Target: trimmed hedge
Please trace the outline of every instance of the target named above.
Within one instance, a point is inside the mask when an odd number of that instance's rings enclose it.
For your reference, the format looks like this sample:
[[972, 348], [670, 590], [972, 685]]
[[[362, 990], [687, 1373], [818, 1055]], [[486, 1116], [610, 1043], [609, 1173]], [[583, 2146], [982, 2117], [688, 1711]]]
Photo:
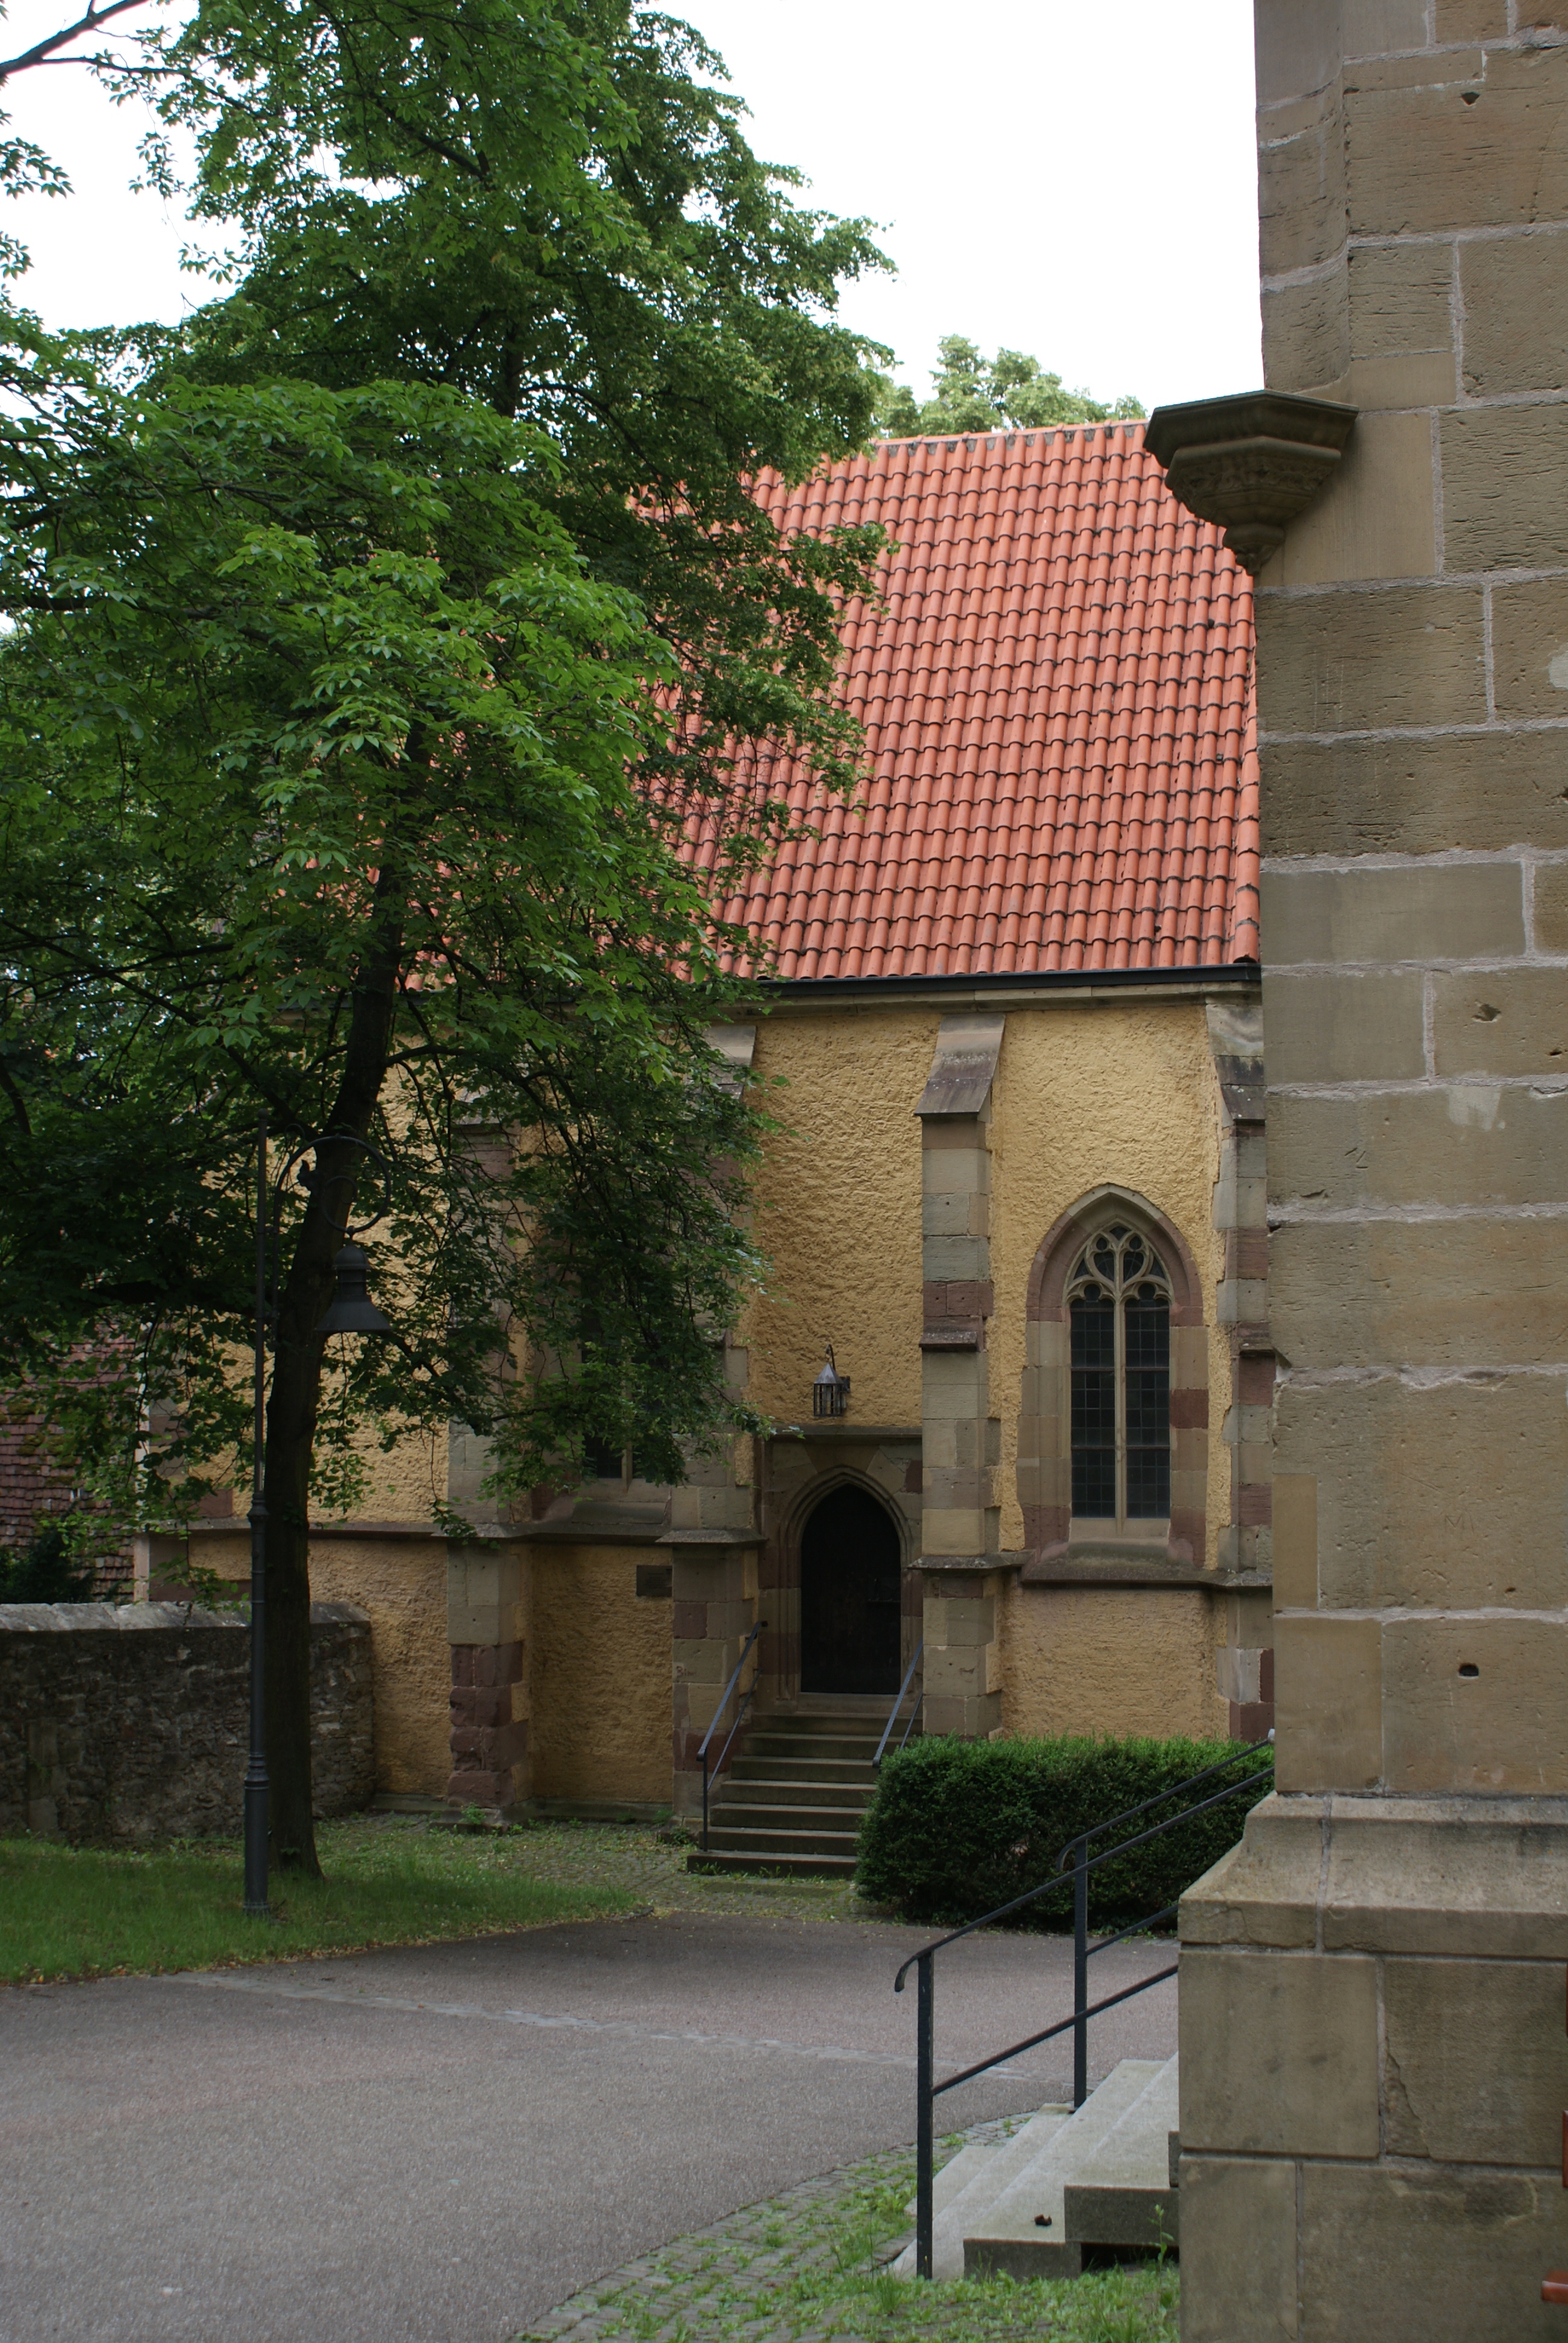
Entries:
[[[886, 1760], [859, 1837], [857, 1885], [861, 1894], [920, 1923], [961, 1926], [1052, 1877], [1058, 1855], [1073, 1836], [1243, 1749], [1232, 1741], [1058, 1738], [977, 1742], [933, 1735]], [[1123, 1926], [1171, 1903], [1241, 1837], [1247, 1811], [1272, 1788], [1271, 1766], [1257, 1785], [1090, 1875], [1090, 1920], [1098, 1932]], [[1018, 1916], [1015, 1926], [1060, 1930], [1071, 1923], [1070, 1879]], [[1265, 1764], [1261, 1755], [1115, 1835], [1149, 1826]]]

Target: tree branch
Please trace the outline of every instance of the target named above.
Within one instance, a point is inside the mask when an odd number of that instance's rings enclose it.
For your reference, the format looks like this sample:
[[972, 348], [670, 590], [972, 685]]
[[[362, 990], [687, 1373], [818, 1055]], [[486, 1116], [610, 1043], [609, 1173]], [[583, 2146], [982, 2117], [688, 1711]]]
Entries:
[[84, 35], [96, 32], [108, 21], [132, 8], [146, 5], [147, 0], [109, 0], [109, 5], [101, 7], [90, 4], [79, 20], [51, 34], [29, 49], [8, 59], [0, 60], [0, 84], [19, 72], [48, 61], [55, 52]]

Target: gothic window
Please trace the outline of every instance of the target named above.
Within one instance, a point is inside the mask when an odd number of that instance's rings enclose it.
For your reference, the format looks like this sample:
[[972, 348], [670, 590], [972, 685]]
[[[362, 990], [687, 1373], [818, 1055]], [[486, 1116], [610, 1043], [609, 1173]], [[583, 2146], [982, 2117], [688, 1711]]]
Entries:
[[1067, 1282], [1070, 1331], [1071, 1513], [1074, 1519], [1126, 1522], [1167, 1518], [1171, 1511], [1171, 1281], [1159, 1254], [1139, 1232], [1119, 1220], [1107, 1225], [1085, 1245]]

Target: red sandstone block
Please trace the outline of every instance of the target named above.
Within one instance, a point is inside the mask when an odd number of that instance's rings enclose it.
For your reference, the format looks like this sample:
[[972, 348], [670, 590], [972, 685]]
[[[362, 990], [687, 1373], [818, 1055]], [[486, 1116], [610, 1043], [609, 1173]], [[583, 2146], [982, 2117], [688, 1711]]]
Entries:
[[1170, 1519], [1170, 1545], [1173, 1551], [1185, 1553], [1190, 1559], [1202, 1560], [1206, 1546], [1206, 1516], [1202, 1509], [1173, 1507]]
[[1225, 1265], [1227, 1277], [1247, 1280], [1261, 1280], [1266, 1278], [1268, 1271], [1268, 1233], [1266, 1230], [1231, 1229], [1225, 1233]]
[[492, 1728], [511, 1724], [511, 1691], [509, 1685], [492, 1688], [477, 1688], [451, 1694], [451, 1712], [455, 1721], [477, 1728]]
[[512, 1766], [525, 1757], [527, 1745], [527, 1726], [509, 1723], [499, 1726], [487, 1726], [454, 1732], [451, 1741], [453, 1755], [470, 1759], [483, 1768], [499, 1769]]
[[487, 1806], [509, 1804], [515, 1793], [510, 1771], [499, 1772], [474, 1770], [455, 1772], [449, 1778], [446, 1794], [449, 1801]]
[[989, 1280], [935, 1280], [923, 1282], [923, 1311], [927, 1324], [940, 1324], [948, 1322], [974, 1322], [993, 1313], [994, 1304], [992, 1282]]

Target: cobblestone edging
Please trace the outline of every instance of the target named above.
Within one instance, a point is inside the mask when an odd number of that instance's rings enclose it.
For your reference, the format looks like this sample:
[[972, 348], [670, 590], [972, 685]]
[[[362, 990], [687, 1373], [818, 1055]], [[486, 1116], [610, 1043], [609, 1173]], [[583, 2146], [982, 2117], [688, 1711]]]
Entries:
[[[821, 2176], [779, 2197], [745, 2208], [620, 2268], [561, 2305], [516, 2339], [514, 2343], [594, 2343], [623, 2334], [693, 2338], [749, 2332], [769, 2297], [778, 2297], [793, 2273], [831, 2266], [832, 2247], [822, 2240], [819, 2216], [834, 2209], [857, 2184], [871, 2191], [893, 2187], [913, 2169], [908, 2151], [897, 2151], [862, 2165]], [[797, 2332], [783, 2321], [760, 2331], [781, 2336]]]
[[[632, 2261], [576, 2295], [512, 2339], [518, 2343], [809, 2343], [863, 2337], [869, 2343], [1031, 2343], [1047, 2337], [1067, 2343], [1176, 2343], [1178, 2288], [1175, 2269], [1150, 2266], [1111, 2270], [1079, 2280], [1018, 2285], [1004, 2279], [931, 2285], [895, 2278], [886, 2267], [910, 2236], [904, 2207], [914, 2189], [911, 2151], [900, 2148], [824, 2175]], [[1012, 2117], [980, 2125], [945, 2143], [943, 2159], [962, 2145], [1003, 2138], [1025, 2118]]]

